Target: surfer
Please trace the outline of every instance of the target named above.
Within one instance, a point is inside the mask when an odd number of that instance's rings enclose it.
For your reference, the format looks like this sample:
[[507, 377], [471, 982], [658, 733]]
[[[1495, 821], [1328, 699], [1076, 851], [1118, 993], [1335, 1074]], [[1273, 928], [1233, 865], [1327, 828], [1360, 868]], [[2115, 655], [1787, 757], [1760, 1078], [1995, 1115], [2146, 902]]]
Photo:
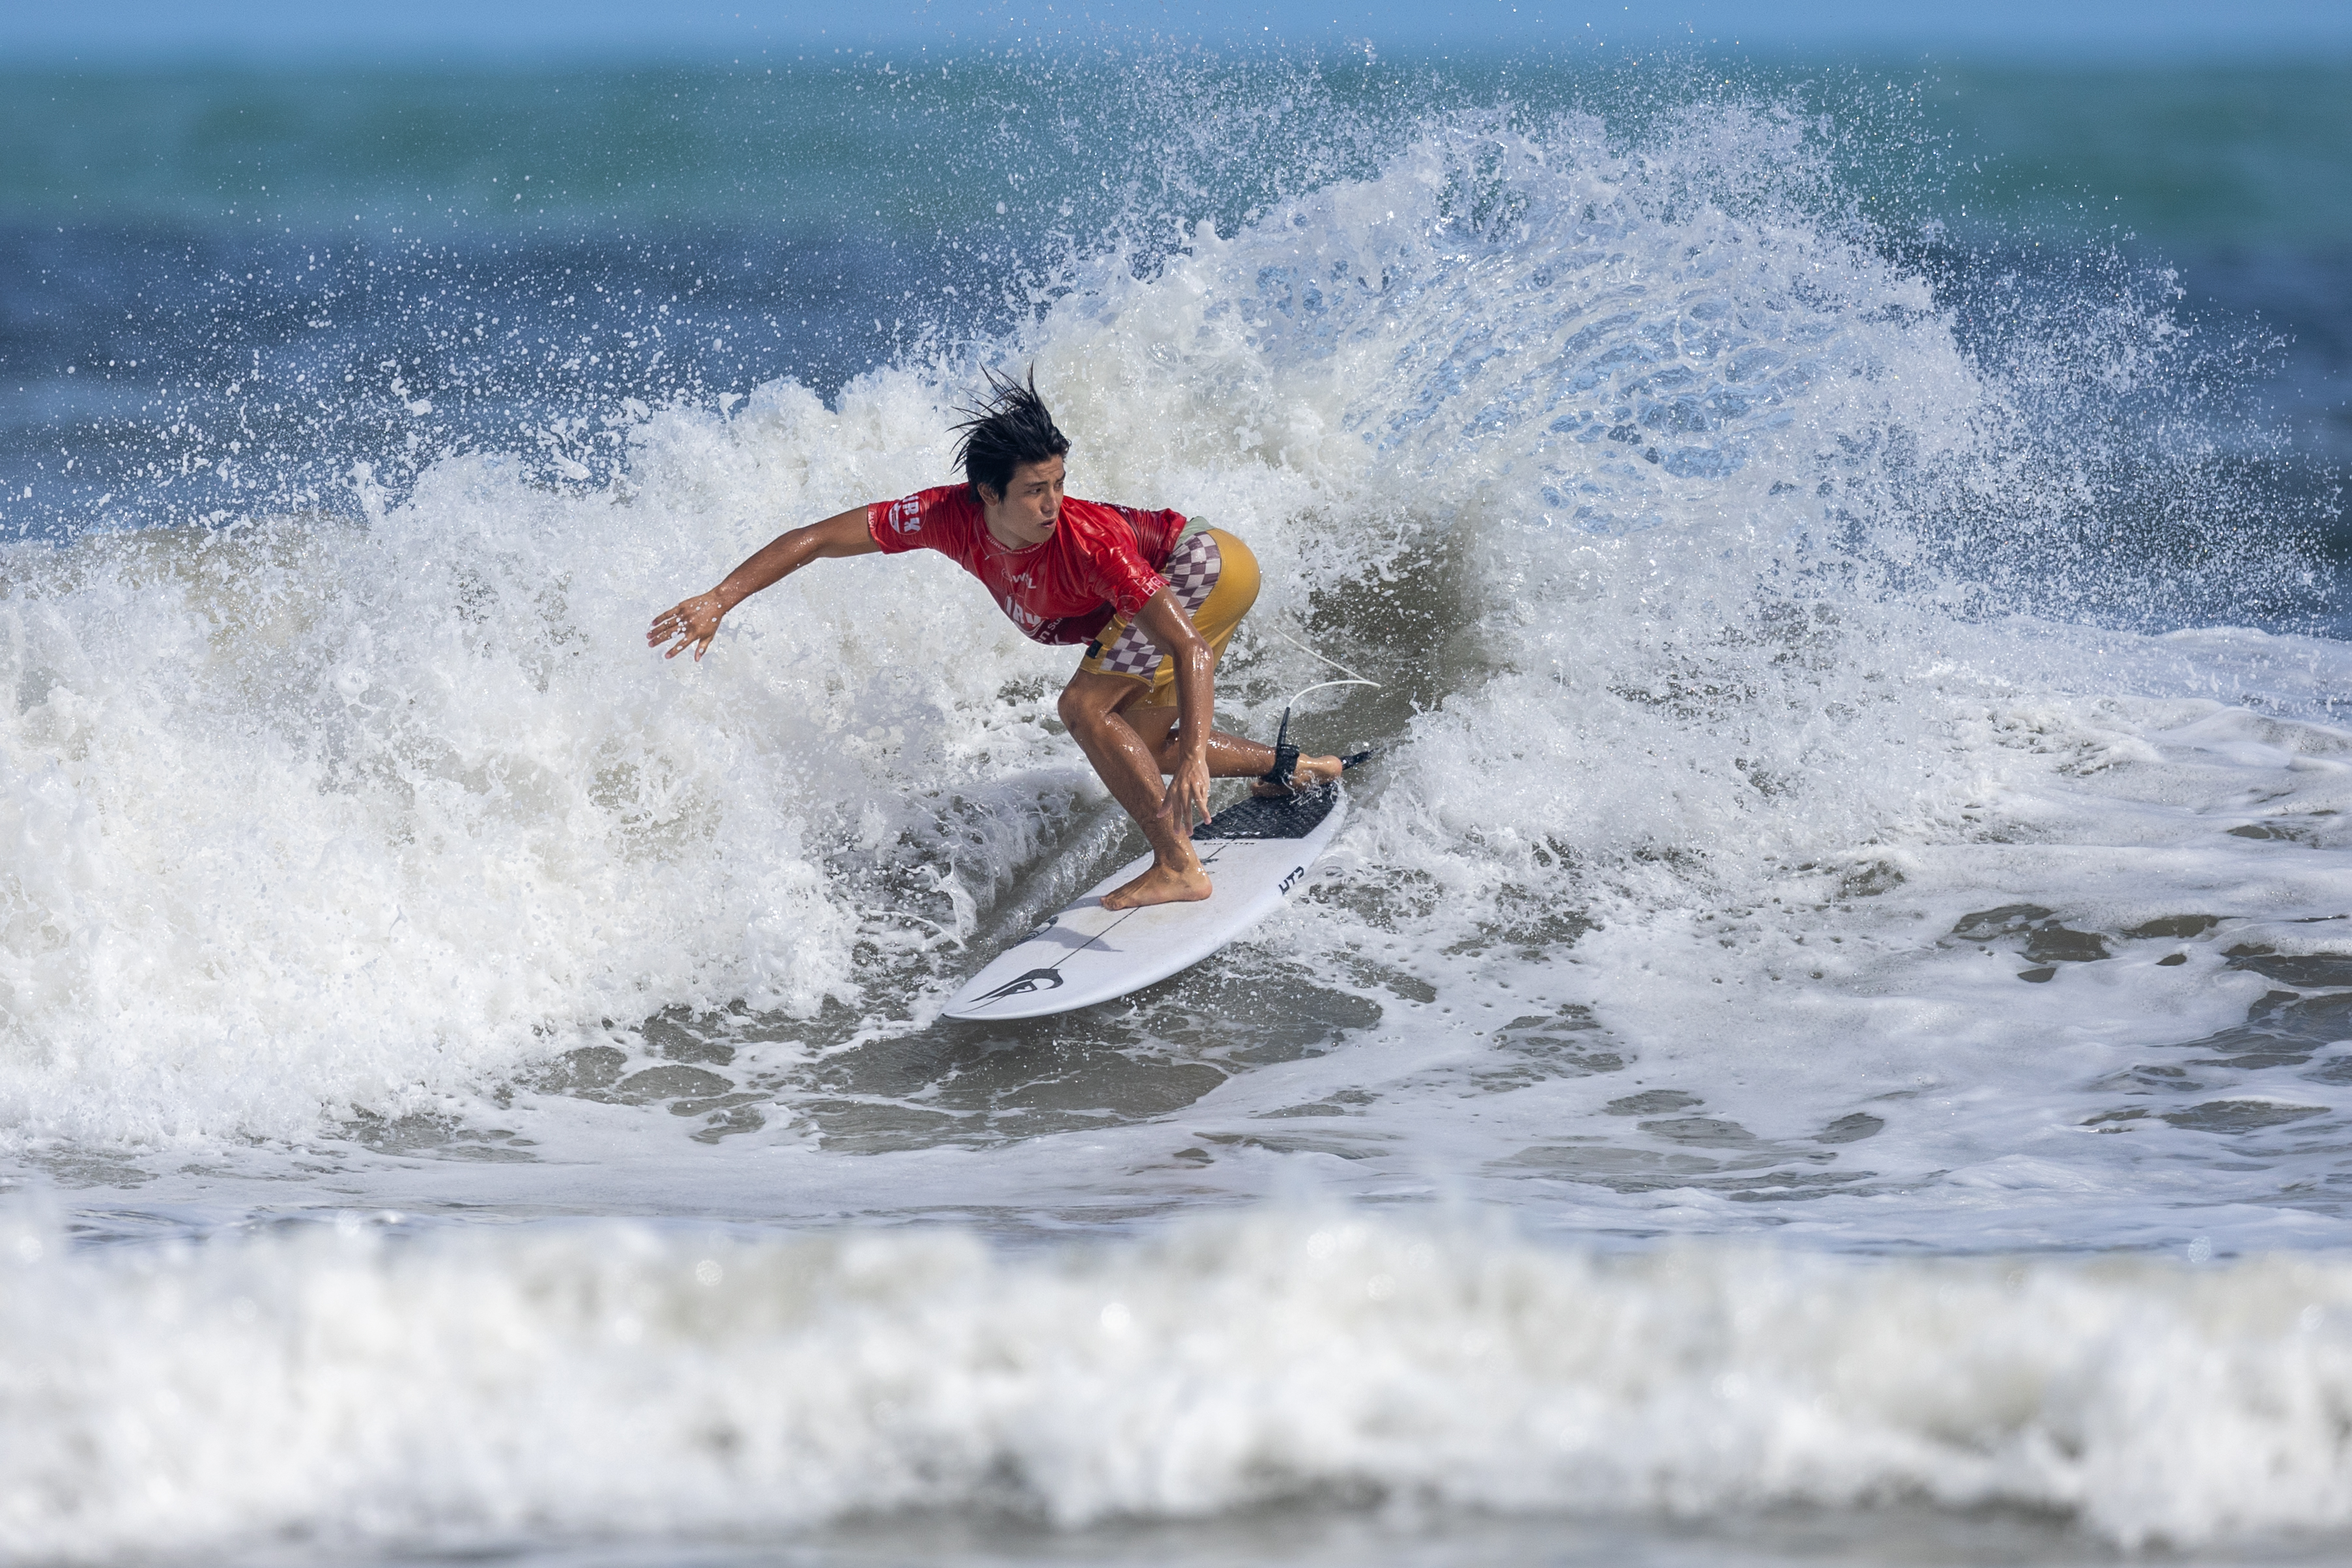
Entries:
[[1213, 729], [1213, 669], [1260, 586], [1255, 558], [1239, 538], [1173, 511], [1147, 511], [1065, 496], [1066, 440], [1035, 391], [1034, 370], [1026, 385], [992, 371], [982, 405], [953, 428], [961, 434], [954, 457], [967, 482], [865, 505], [782, 534], [746, 559], [712, 591], [685, 600], [653, 620], [648, 645], [702, 657], [730, 610], [813, 560], [930, 548], [949, 556], [983, 582], [1001, 609], [1034, 642], [1087, 646], [1058, 703], [1059, 716], [1114, 796], [1142, 829], [1155, 857], [1150, 869], [1101, 900], [1112, 909], [1209, 898], [1213, 884], [1190, 840], [1195, 820], [1207, 821], [1211, 777], [1255, 777], [1265, 794], [1337, 779], [1343, 764], [1338, 756], [1300, 757], [1288, 779], [1276, 778], [1276, 748]]

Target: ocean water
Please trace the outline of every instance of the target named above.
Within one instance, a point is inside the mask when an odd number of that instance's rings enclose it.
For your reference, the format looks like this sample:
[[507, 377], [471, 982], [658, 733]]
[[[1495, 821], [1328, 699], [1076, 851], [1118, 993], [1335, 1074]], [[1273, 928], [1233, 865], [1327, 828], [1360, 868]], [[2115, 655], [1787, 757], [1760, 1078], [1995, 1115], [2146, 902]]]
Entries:
[[[2352, 1542], [2352, 668], [2343, 573], [2352, 230], [2345, 68], [1815, 68], [1635, 58], [1490, 63], [1108, 53], [547, 74], [16, 75], [0, 108], [0, 1560], [28, 1563], [1833, 1563], [2322, 1562]], [[944, 560], [827, 562], [741, 608], [701, 666], [649, 655], [645, 622], [793, 522], [938, 482], [982, 366], [1032, 365], [1068, 431], [1075, 491], [1207, 516], [1251, 540], [1267, 588], [1219, 676], [1224, 720], [1265, 734], [1327, 654], [1381, 683], [1309, 696], [1297, 721], [1317, 747], [1378, 746], [1335, 852], [1286, 911], [1213, 962], [1107, 1008], [1019, 1026], [940, 1021], [961, 977], [1135, 845], [1051, 714], [1070, 656], [1030, 645]]]

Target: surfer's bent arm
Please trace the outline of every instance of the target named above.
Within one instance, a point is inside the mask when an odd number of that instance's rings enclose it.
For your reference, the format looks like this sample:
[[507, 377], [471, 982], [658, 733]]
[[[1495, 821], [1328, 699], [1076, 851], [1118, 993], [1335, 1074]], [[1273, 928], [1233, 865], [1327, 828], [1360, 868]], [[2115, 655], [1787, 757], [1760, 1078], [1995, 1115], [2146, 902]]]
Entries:
[[1160, 811], [1177, 817], [1187, 832], [1195, 819], [1207, 819], [1210, 782], [1207, 762], [1208, 741], [1213, 727], [1214, 653], [1195, 630], [1171, 592], [1163, 588], [1148, 600], [1135, 619], [1158, 647], [1176, 661], [1175, 690], [1180, 718], [1168, 744], [1174, 754], [1162, 762], [1171, 777]]
[[674, 657], [690, 647], [698, 663], [712, 640], [724, 615], [740, 602], [817, 559], [837, 559], [879, 551], [867, 529], [866, 507], [860, 507], [782, 534], [739, 565], [712, 591], [688, 598], [656, 618], [647, 634], [649, 647], [675, 639], [664, 657]]

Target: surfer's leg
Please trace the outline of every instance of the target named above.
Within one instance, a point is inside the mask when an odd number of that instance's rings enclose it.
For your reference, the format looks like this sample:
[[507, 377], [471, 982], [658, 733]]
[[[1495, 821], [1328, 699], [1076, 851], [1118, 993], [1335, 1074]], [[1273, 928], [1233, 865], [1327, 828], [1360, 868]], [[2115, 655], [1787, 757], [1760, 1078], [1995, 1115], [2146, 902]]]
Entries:
[[1192, 844], [1189, 821], [1179, 821], [1161, 812], [1165, 793], [1157, 753], [1146, 746], [1122, 712], [1146, 691], [1140, 679], [1081, 671], [1066, 685], [1059, 703], [1059, 716], [1114, 796], [1142, 830], [1154, 852], [1154, 864], [1141, 876], [1104, 897], [1104, 905], [1114, 908], [1202, 900], [1211, 895], [1212, 883]]
[[[1140, 629], [1121, 616], [1108, 622], [1079, 664], [1080, 679], [1124, 677], [1117, 706], [1129, 728], [1150, 753], [1158, 774], [1172, 773], [1177, 756], [1172, 737], [1178, 719], [1174, 660], [1164, 655]], [[1167, 565], [1170, 588], [1194, 627], [1219, 660], [1259, 592], [1260, 576], [1255, 555], [1240, 538], [1213, 528], [1186, 541]], [[1276, 765], [1273, 747], [1213, 729], [1208, 741], [1206, 761], [1212, 777], [1260, 777]], [[1339, 758], [1302, 758], [1292, 783], [1304, 786], [1339, 775]]]
[[[1335, 754], [1310, 757], [1302, 755], [1286, 785], [1274, 782], [1258, 776], [1252, 788], [1252, 794], [1265, 797], [1277, 797], [1339, 779], [1344, 768], [1344, 759]], [[1274, 768], [1273, 747], [1267, 747], [1268, 758], [1266, 771]]]
[[[1261, 581], [1258, 561], [1244, 541], [1221, 528], [1210, 528], [1204, 537], [1214, 545], [1216, 566], [1204, 596], [1187, 607], [1191, 622], [1219, 661], [1259, 593]], [[1130, 724], [1160, 759], [1162, 773], [1172, 773], [1176, 750], [1171, 740], [1179, 716], [1175, 695], [1175, 662], [1162, 657], [1152, 673], [1150, 690], [1126, 711]], [[1259, 778], [1276, 766], [1273, 747], [1213, 729], [1208, 745], [1208, 770], [1215, 778]], [[1340, 758], [1334, 757], [1302, 758], [1291, 782], [1301, 787], [1339, 777]]]
[[[1213, 729], [1209, 737], [1207, 758], [1210, 774], [1215, 778], [1259, 778], [1276, 766], [1276, 756], [1273, 746]], [[1129, 726], [1156, 757], [1162, 775], [1173, 772], [1176, 752], [1171, 739], [1180, 714], [1176, 706], [1150, 704], [1139, 699], [1124, 712]], [[1339, 777], [1340, 758], [1334, 757], [1301, 757], [1293, 783], [1302, 787]]]

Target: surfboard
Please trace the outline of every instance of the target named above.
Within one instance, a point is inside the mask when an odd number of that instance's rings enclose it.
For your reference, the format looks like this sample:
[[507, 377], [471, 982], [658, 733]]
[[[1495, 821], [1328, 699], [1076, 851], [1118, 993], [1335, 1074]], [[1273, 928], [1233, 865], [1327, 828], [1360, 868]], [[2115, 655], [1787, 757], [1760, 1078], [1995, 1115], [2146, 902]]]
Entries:
[[1213, 954], [1280, 906], [1305, 880], [1346, 817], [1344, 790], [1335, 782], [1285, 797], [1250, 797], [1220, 811], [1192, 835], [1214, 890], [1208, 900], [1118, 911], [1103, 908], [1102, 896], [1148, 870], [1150, 854], [1122, 866], [980, 970], [950, 1000], [943, 1013], [949, 1019], [995, 1021], [1045, 1017], [1117, 998], [1192, 966]]

